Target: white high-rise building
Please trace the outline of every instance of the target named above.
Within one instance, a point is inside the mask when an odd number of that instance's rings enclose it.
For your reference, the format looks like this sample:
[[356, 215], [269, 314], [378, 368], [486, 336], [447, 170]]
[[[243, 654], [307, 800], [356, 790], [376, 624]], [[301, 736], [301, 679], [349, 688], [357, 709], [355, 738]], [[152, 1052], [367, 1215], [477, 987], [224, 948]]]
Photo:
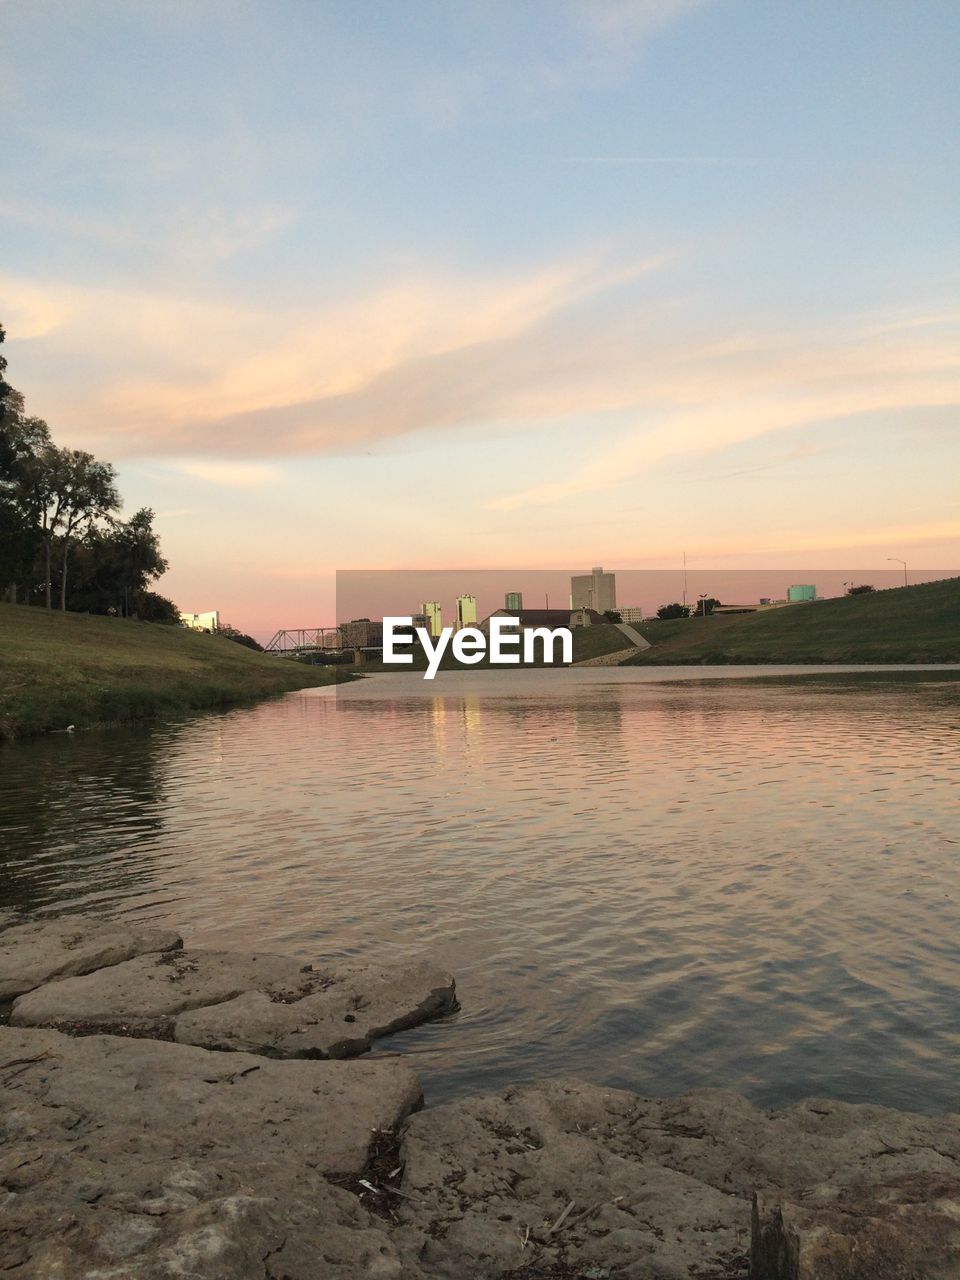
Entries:
[[571, 607], [575, 609], [582, 608], [591, 608], [600, 613], [616, 609], [615, 573], [605, 573], [601, 567], [594, 567], [588, 575], [576, 575], [571, 578]]

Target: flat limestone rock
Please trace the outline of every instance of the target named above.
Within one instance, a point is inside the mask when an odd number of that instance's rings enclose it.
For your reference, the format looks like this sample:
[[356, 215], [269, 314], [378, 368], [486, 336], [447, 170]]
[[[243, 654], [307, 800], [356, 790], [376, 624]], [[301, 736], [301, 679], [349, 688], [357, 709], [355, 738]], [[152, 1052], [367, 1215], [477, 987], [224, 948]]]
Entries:
[[51, 1030], [0, 1028], [0, 1184], [3, 1210], [0, 1231], [0, 1277], [117, 1280], [262, 1280], [266, 1277], [399, 1280], [400, 1259], [381, 1222], [370, 1217], [355, 1196], [327, 1182], [324, 1173], [362, 1173], [373, 1133], [395, 1127], [422, 1099], [415, 1075], [397, 1059], [372, 1062], [273, 1062], [240, 1053], [221, 1054], [183, 1045], [106, 1036], [70, 1037]]
[[0, 1002], [6, 1002], [56, 979], [85, 974], [149, 953], [168, 953], [182, 946], [182, 938], [175, 931], [141, 927], [80, 916], [68, 916], [55, 919], [6, 924], [0, 933]]
[[175, 1040], [214, 1049], [240, 1050], [277, 1057], [343, 1058], [365, 1053], [375, 1039], [443, 1015], [456, 1007], [455, 986], [452, 977], [425, 963], [390, 969], [366, 966], [349, 971], [337, 971], [325, 989], [290, 1003], [279, 1002], [260, 991], [247, 992], [232, 1000], [180, 1014], [174, 1025]]
[[330, 980], [328, 976], [285, 956], [192, 950], [183, 950], [173, 953], [144, 955], [96, 972], [51, 983], [17, 1000], [10, 1015], [12, 1026], [48, 1026], [86, 1033], [98, 1031], [171, 1038], [175, 1019], [182, 1011], [231, 999], [245, 991], [257, 988], [278, 999], [295, 999], [323, 987]]
[[142, 956], [97, 972], [48, 984], [16, 1000], [10, 1017], [12, 1026], [47, 1026], [81, 1034], [101, 1032], [169, 1039], [211, 1048], [251, 1051], [277, 1057], [344, 1057], [365, 1052], [374, 1037], [425, 1021], [455, 1007], [453, 979], [425, 964], [395, 969], [368, 967], [345, 971], [317, 969], [281, 955], [183, 950], [175, 953]]
[[800, 1204], [757, 1194], [754, 1199], [750, 1272], [752, 1280], [894, 1280], [920, 1276], [925, 1280], [955, 1280], [960, 1274], [960, 1178], [918, 1172], [876, 1184], [850, 1187], [822, 1186], [808, 1190]]
[[[698, 1277], [747, 1279], [754, 1191], [771, 1200], [805, 1202], [809, 1187], [824, 1183], [868, 1188], [897, 1177], [927, 1195], [960, 1170], [960, 1116], [922, 1116], [875, 1107], [814, 1100], [781, 1111], [762, 1111], [737, 1094], [707, 1090], [672, 1099], [650, 1099], [576, 1082], [548, 1082], [511, 1089], [499, 1096], [469, 1099], [426, 1110], [409, 1120], [401, 1149], [405, 1170], [393, 1210], [401, 1224], [391, 1232], [410, 1275], [490, 1280], [527, 1267], [530, 1275], [592, 1276], [608, 1280], [693, 1280]], [[936, 1280], [960, 1273], [946, 1235], [926, 1232], [936, 1264], [915, 1273]], [[848, 1280], [846, 1271], [801, 1272], [803, 1280]], [[794, 1272], [755, 1272], [755, 1280], [800, 1280]], [[922, 1220], [918, 1206], [904, 1212], [914, 1227]]]

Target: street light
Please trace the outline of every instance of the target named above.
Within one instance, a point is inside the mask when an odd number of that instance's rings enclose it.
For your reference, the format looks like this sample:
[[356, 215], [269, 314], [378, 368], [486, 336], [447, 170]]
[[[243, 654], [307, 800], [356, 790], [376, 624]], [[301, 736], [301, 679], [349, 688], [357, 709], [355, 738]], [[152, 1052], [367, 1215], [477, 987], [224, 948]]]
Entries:
[[903, 566], [904, 580], [904, 586], [908, 586], [907, 575], [907, 566], [906, 561], [896, 557], [886, 557], [890, 561], [894, 561], [899, 563]]
[[853, 585], [852, 579], [851, 581], [844, 581], [843, 585], [845, 589], [845, 590]]
[[702, 593], [698, 596], [701, 603], [701, 612], [702, 616], [706, 617], [706, 609], [705, 602], [707, 597], [707, 593]]

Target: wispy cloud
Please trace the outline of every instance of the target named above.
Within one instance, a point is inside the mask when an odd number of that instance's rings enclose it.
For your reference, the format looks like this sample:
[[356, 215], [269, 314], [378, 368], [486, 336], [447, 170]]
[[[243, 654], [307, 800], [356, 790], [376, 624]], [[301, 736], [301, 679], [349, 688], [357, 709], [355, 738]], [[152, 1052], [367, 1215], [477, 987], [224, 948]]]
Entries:
[[[277, 466], [237, 462], [191, 460], [178, 463], [178, 470], [187, 476], [205, 481], [218, 486], [242, 488], [257, 488], [277, 483], [283, 475]], [[182, 511], [175, 514], [190, 514]]]

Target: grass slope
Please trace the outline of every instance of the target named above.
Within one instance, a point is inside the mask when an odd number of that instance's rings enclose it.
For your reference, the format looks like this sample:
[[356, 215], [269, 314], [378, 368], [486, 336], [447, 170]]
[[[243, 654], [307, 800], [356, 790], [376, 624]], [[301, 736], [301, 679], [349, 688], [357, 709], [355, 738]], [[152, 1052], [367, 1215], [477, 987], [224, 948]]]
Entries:
[[133, 720], [173, 712], [230, 704], [299, 688], [332, 683], [335, 672], [261, 654], [222, 638], [175, 627], [0, 604], [0, 739], [11, 739], [74, 725], [79, 729], [97, 723]]
[[740, 663], [942, 662], [960, 661], [960, 577], [937, 582], [861, 595], [794, 605], [759, 613], [643, 623], [638, 628], [654, 647], [629, 660], [631, 664]]

